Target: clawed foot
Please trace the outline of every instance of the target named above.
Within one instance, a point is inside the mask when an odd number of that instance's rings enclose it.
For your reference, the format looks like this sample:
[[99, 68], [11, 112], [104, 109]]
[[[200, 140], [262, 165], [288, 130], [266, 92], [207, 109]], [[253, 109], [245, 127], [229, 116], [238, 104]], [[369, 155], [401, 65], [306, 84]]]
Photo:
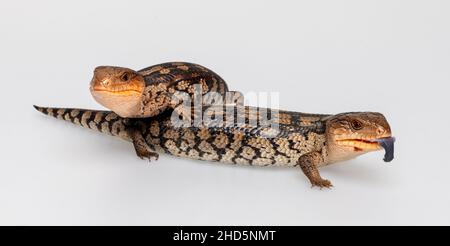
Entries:
[[155, 152], [152, 152], [147, 150], [143, 150], [141, 151], [136, 151], [137, 156], [141, 158], [142, 159], [146, 158], [151, 162], [153, 158], [155, 162], [156, 161], [157, 161], [159, 157], [159, 154]]
[[332, 186], [333, 188], [333, 186], [329, 180], [323, 179], [313, 179], [315, 180], [311, 180], [312, 187], [315, 187], [316, 186], [320, 188], [320, 189], [325, 188], [331, 189]]
[[142, 135], [140, 130], [138, 128], [131, 126], [129, 126], [127, 130], [132, 142], [137, 155], [139, 157], [142, 159], [146, 158], [151, 162], [152, 159], [158, 160], [159, 154], [155, 152], [153, 148], [152, 147], [148, 145], [146, 141]]

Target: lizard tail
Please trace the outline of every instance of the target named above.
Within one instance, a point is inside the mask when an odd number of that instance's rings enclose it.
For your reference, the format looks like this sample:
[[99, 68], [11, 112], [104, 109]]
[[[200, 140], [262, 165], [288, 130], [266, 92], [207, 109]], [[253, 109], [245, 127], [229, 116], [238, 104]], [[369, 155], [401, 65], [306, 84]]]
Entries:
[[107, 134], [120, 137], [127, 138], [125, 131], [124, 119], [120, 117], [116, 114], [110, 111], [90, 110], [85, 109], [69, 108], [41, 107], [33, 105], [35, 109], [44, 114], [52, 117], [70, 122], [80, 126], [98, 131]]

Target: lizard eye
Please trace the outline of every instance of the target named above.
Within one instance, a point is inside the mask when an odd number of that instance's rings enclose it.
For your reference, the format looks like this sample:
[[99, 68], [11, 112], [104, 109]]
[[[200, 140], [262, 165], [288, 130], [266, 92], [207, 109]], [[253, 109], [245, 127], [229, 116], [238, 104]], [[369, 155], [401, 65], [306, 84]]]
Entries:
[[129, 74], [128, 73], [124, 73], [121, 77], [121, 80], [126, 82], [127, 81], [129, 80]]
[[356, 120], [352, 120], [354, 121], [351, 121], [351, 125], [353, 129], [358, 130], [362, 129], [363, 125], [360, 121]]

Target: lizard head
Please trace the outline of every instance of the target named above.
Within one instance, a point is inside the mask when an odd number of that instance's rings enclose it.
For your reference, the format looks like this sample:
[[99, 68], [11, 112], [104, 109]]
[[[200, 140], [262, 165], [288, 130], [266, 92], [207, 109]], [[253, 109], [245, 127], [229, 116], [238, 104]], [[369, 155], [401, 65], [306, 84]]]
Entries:
[[143, 76], [131, 69], [121, 67], [105, 66], [95, 68], [93, 77], [90, 84], [90, 91], [96, 101], [107, 108], [113, 111], [122, 117], [133, 117], [140, 109], [142, 97], [145, 87], [145, 82]]
[[326, 120], [328, 151], [328, 155], [331, 162], [350, 159], [362, 154], [373, 151], [381, 150], [384, 148], [386, 152], [384, 159], [387, 162], [391, 161], [394, 157], [394, 144], [395, 138], [392, 137], [391, 129], [385, 117], [381, 113], [367, 112], [352, 112], [331, 116]]

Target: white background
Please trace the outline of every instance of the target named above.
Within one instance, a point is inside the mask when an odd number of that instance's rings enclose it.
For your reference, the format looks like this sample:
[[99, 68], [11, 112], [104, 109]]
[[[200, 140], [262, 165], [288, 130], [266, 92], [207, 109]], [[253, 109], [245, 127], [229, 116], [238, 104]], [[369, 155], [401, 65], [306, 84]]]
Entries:
[[[450, 1], [443, 1], [206, 1], [12, 1], [2, 1], [0, 12], [1, 153], [0, 160], [0, 225], [304, 225], [393, 225], [450, 224], [449, 110], [450, 54]], [[281, 109], [319, 113], [334, 113], [365, 110], [383, 112], [388, 119], [397, 138], [396, 159], [388, 165], [382, 161], [383, 152], [372, 153], [351, 161], [321, 169], [322, 176], [331, 180], [336, 187], [331, 190], [312, 189], [300, 170], [242, 167], [180, 159], [162, 155], [157, 163], [150, 164], [136, 157], [130, 143], [43, 116], [33, 109], [32, 105], [92, 108], [102, 108], [91, 97], [88, 87], [94, 67], [100, 65], [117, 65], [137, 69], [167, 61], [191, 61], [207, 66], [222, 76], [233, 90], [279, 92]]]

